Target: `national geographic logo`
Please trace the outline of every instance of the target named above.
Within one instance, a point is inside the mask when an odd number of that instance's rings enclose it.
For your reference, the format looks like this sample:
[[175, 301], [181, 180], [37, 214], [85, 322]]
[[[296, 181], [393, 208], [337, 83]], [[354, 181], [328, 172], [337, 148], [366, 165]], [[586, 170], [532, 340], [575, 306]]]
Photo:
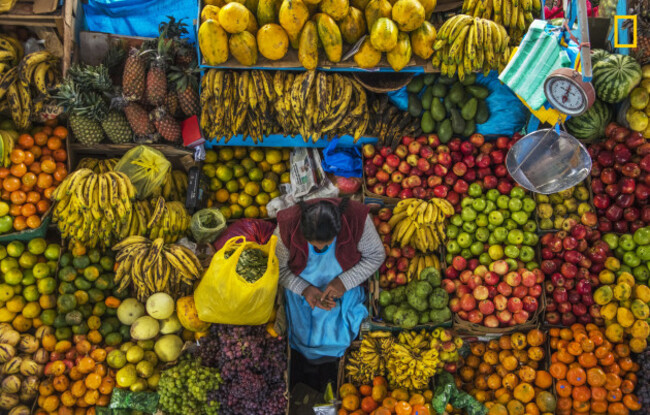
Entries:
[[[637, 48], [637, 15], [616, 15], [614, 18], [614, 46], [617, 48]], [[631, 43], [623, 44], [618, 43], [619, 41], [619, 20], [623, 20], [622, 26], [627, 29], [631, 31]]]

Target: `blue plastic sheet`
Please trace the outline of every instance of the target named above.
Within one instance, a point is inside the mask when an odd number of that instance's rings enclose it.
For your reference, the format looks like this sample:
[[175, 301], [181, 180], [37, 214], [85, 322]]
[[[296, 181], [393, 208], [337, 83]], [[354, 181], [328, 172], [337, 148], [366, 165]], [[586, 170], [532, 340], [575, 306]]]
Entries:
[[476, 124], [476, 131], [485, 136], [492, 136], [496, 135], [511, 136], [515, 133], [520, 131], [527, 121], [529, 114], [528, 110], [514, 93], [505, 85], [500, 82], [496, 71], [491, 71], [486, 78], [481, 74], [477, 74], [476, 83], [485, 86], [489, 89], [490, 93], [486, 100], [490, 115], [488, 121], [482, 124]]
[[398, 108], [402, 111], [408, 111], [408, 93], [406, 90], [406, 86], [405, 86], [395, 91], [391, 91], [387, 93], [390, 101], [392, 103]]
[[346, 177], [362, 177], [362, 156], [359, 147], [337, 147], [340, 138], [336, 137], [330, 141], [328, 145], [323, 151], [323, 155], [322, 166], [325, 172], [331, 173], [337, 176]]
[[85, 25], [87, 30], [127, 36], [158, 37], [159, 33], [158, 28], [160, 23], [167, 20], [167, 16], [173, 16], [177, 20], [182, 19], [189, 27], [189, 39], [194, 44], [196, 37], [195, 31], [191, 29], [193, 20], [198, 17], [198, 1], [194, 0], [89, 0], [83, 6], [85, 17]]

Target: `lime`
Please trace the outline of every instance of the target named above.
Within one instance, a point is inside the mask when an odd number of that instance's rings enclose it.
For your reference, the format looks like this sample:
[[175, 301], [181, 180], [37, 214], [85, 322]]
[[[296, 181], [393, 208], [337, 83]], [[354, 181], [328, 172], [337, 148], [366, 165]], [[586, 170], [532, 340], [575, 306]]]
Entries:
[[0, 260], [1, 260], [7, 257], [7, 253], [6, 248], [2, 245], [0, 245]]
[[225, 165], [220, 165], [216, 170], [216, 177], [223, 182], [227, 182], [231, 180], [233, 177], [233, 169]]
[[228, 147], [223, 147], [219, 149], [219, 160], [222, 161], [228, 161], [233, 159], [234, 155], [234, 151], [232, 148]]
[[241, 193], [238, 198], [237, 203], [241, 206], [245, 208], [251, 205], [253, 201], [253, 198], [249, 195], [245, 193]]
[[216, 177], [210, 179], [210, 186], [209, 186], [211, 191], [216, 191], [222, 188], [223, 187], [223, 183], [217, 178]]
[[229, 192], [225, 189], [220, 189], [216, 192], [215, 197], [216, 201], [220, 203], [223, 203], [227, 201], [229, 196]]
[[239, 189], [239, 183], [235, 180], [230, 180], [226, 183], [225, 187], [228, 192], [231, 193], [237, 192]]
[[127, 350], [126, 355], [126, 360], [130, 363], [134, 363], [134, 364], [139, 362], [143, 359], [144, 355], [144, 351], [142, 347], [135, 345], [134, 345]]
[[234, 177], [238, 178], [244, 176], [246, 173], [246, 169], [242, 166], [240, 165], [236, 165], [233, 167]]
[[231, 214], [231, 218], [233, 219], [237, 219], [241, 218], [243, 214], [243, 210], [242, 207], [236, 204], [234, 204], [230, 206]]
[[285, 163], [277, 163], [279, 164], [275, 164], [271, 167], [271, 171], [272, 171], [277, 174], [281, 174], [287, 171], [287, 167]]
[[31, 253], [35, 255], [40, 255], [44, 253], [47, 247], [48, 246], [46, 241], [42, 238], [36, 238], [29, 241], [27, 246], [27, 250]]
[[23, 278], [23, 274], [21, 270], [17, 268], [13, 268], [4, 274], [4, 279], [7, 284], [14, 285], [20, 284]]
[[256, 206], [248, 206], [244, 211], [244, 217], [249, 218], [255, 218], [259, 217], [260, 211], [258, 207]]
[[285, 172], [281, 174], [280, 181], [283, 184], [290, 183], [290, 174], [289, 172]]
[[263, 178], [263, 171], [259, 168], [254, 168], [250, 170], [249, 169], [248, 175], [249, 179], [255, 181], [261, 181]]
[[33, 302], [33, 301], [26, 304], [22, 311], [23, 316], [26, 318], [35, 318], [39, 316], [41, 312], [41, 309], [38, 303], [39, 302]]
[[260, 189], [260, 185], [258, 183], [254, 182], [247, 182], [244, 188], [244, 192], [249, 195], [251, 196], [255, 196], [259, 193]]
[[242, 167], [243, 167], [247, 170], [250, 170], [256, 167], [256, 163], [250, 158], [246, 158], [242, 160], [241, 161], [240, 163]]
[[231, 193], [229, 197], [229, 203], [232, 204], [237, 204], [238, 199], [239, 197], [239, 193]]
[[240, 159], [240, 160], [246, 157], [248, 153], [248, 149], [247, 147], [243, 147], [239, 146], [234, 148], [234, 156], [236, 159]]
[[20, 283], [24, 286], [28, 286], [34, 284], [35, 284], [36, 280], [32, 271], [33, 270], [28, 269], [23, 271], [23, 277]]
[[259, 163], [260, 162], [265, 159], [265, 155], [263, 151], [259, 149], [254, 149], [250, 151], [249, 155], [254, 161]]
[[269, 164], [273, 165], [281, 162], [282, 160], [282, 153], [280, 150], [274, 149], [267, 149], [266, 151], [266, 155], [265, 159]]
[[154, 369], [154, 365], [151, 362], [142, 360], [136, 366], [136, 372], [138, 376], [142, 378], [146, 378], [150, 377], [153, 373]]
[[38, 260], [37, 256], [33, 254], [30, 252], [23, 252], [19, 258], [18, 262], [20, 266], [24, 269], [30, 269], [36, 264]]
[[21, 256], [25, 249], [25, 247], [23, 243], [19, 241], [11, 241], [7, 246], [7, 251], [10, 256], [16, 258]]
[[264, 172], [270, 172], [271, 170], [271, 164], [270, 164], [265, 160], [258, 163], [258, 167]]
[[215, 166], [210, 164], [204, 164], [202, 168], [203, 173], [209, 178], [215, 177], [216, 172], [215, 170]]
[[204, 163], [213, 164], [217, 162], [217, 153], [213, 150], [207, 150], [206, 153]]
[[219, 209], [226, 219], [227, 220], [231, 218], [232, 214], [230, 207], [227, 206], [223, 206], [219, 208]]
[[57, 283], [56, 285], [56, 281], [54, 278], [48, 277], [50, 278], [45, 278], [37, 281], [37, 285], [38, 289], [41, 294], [53, 294], [56, 289]]
[[237, 179], [238, 184], [240, 189], [244, 189], [245, 185], [251, 180], [246, 176], [242, 176]]
[[277, 183], [274, 181], [270, 179], [264, 179], [261, 184], [264, 191], [268, 193], [273, 192], [277, 187]]
[[6, 233], [12, 230], [13, 226], [13, 219], [11, 216], [8, 215], [0, 217], [0, 233]]
[[39, 301], [38, 300], [40, 296], [36, 285], [29, 285], [23, 289], [22, 295], [26, 300], [31, 302], [35, 301]]
[[258, 205], [263, 206], [267, 204], [270, 200], [270, 198], [268, 194], [266, 193], [259, 193], [255, 198], [255, 203]]
[[273, 199], [277, 197], [281, 196], [281, 195], [280, 191], [276, 189], [275, 191], [271, 192], [269, 196], [270, 196], [271, 199]]
[[44, 325], [51, 326], [53, 325], [57, 314], [56, 310], [52, 309], [47, 309], [49, 310], [43, 310], [40, 315], [39, 317], [41, 321], [42, 321]]
[[10, 207], [6, 202], [2, 201], [0, 201], [0, 216], [5, 216], [9, 213]]

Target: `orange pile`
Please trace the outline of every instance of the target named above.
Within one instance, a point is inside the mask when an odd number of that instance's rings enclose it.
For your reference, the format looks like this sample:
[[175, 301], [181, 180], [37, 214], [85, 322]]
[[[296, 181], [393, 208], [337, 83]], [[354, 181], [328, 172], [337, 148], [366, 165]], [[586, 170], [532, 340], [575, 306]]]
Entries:
[[535, 329], [526, 333], [518, 332], [485, 342], [474, 342], [470, 344], [470, 354], [464, 361], [456, 378], [457, 386], [469, 393], [488, 408], [491, 415], [534, 415], [554, 413], [556, 403], [551, 391], [552, 379], [549, 373], [543, 369], [545, 356], [545, 335], [542, 331]]
[[637, 397], [633, 394], [637, 381], [636, 373], [640, 366], [631, 359], [629, 346], [625, 344], [612, 344], [606, 339], [604, 330], [593, 324], [574, 324], [569, 328], [550, 328], [551, 362], [549, 371], [556, 381], [555, 387], [558, 398], [557, 407], [557, 415], [570, 415], [584, 413], [595, 415], [626, 415], [631, 411], [639, 410], [641, 406]]
[[341, 386], [339, 390], [339, 396], [342, 401], [341, 408], [338, 412], [338, 415], [389, 415], [393, 414], [400, 415], [433, 415], [434, 413], [430, 403], [434, 393], [430, 389], [419, 393], [410, 393], [404, 389], [388, 390], [386, 379], [382, 377], [374, 377], [372, 385], [362, 385], [357, 389], [354, 385], [347, 383]]
[[[68, 135], [68, 130], [62, 126], [56, 126], [56, 120], [48, 122], [40, 131], [33, 134], [23, 134], [19, 137], [15, 147], [9, 155], [11, 163], [9, 167], [0, 167], [0, 199], [9, 205], [8, 213], [13, 219], [12, 226], [15, 231], [21, 231], [29, 228], [34, 229], [41, 225], [41, 216], [50, 208], [50, 197], [55, 188], [61, 183], [68, 173], [66, 165], [67, 157], [64, 142]], [[0, 231], [9, 232], [8, 226], [2, 226]]]
[[[35, 415], [47, 415], [53, 413], [60, 415], [95, 415], [95, 406], [105, 406], [109, 404], [112, 391], [115, 386], [115, 375], [105, 362], [107, 354], [112, 348], [103, 349], [93, 345], [83, 336], [75, 336], [76, 343], [74, 347], [70, 341], [59, 341], [52, 347], [49, 342], [44, 342], [47, 349], [64, 356], [69, 360], [56, 360], [47, 364], [45, 370], [45, 375], [49, 377], [39, 385], [38, 409]], [[76, 361], [73, 367], [69, 367], [72, 361]]]

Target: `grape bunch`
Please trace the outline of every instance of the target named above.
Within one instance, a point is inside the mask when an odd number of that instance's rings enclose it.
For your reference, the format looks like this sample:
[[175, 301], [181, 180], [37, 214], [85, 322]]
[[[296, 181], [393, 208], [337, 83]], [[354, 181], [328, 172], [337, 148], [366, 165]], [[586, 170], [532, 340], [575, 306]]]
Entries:
[[634, 412], [636, 414], [646, 414], [650, 405], [650, 384], [646, 381], [650, 378], [650, 352], [647, 351], [636, 356], [636, 360], [640, 367], [640, 370], [636, 373], [639, 380], [646, 380], [638, 383], [636, 393], [642, 406], [641, 410]]
[[201, 358], [205, 365], [217, 368], [220, 372], [223, 383], [218, 389], [208, 392], [208, 400], [215, 400], [221, 403], [220, 415], [241, 415], [255, 413], [263, 413], [269, 415], [278, 415], [286, 413], [286, 380], [284, 375], [287, 367], [286, 356], [286, 342], [269, 336], [264, 326], [246, 326], [212, 325], [210, 334], [201, 338], [196, 353]]
[[215, 415], [219, 414], [220, 403], [210, 398], [223, 382], [217, 369], [202, 366], [201, 361], [185, 354], [178, 364], [162, 372], [158, 387], [158, 392], [160, 396], [159, 403], [162, 410], [168, 415]]

